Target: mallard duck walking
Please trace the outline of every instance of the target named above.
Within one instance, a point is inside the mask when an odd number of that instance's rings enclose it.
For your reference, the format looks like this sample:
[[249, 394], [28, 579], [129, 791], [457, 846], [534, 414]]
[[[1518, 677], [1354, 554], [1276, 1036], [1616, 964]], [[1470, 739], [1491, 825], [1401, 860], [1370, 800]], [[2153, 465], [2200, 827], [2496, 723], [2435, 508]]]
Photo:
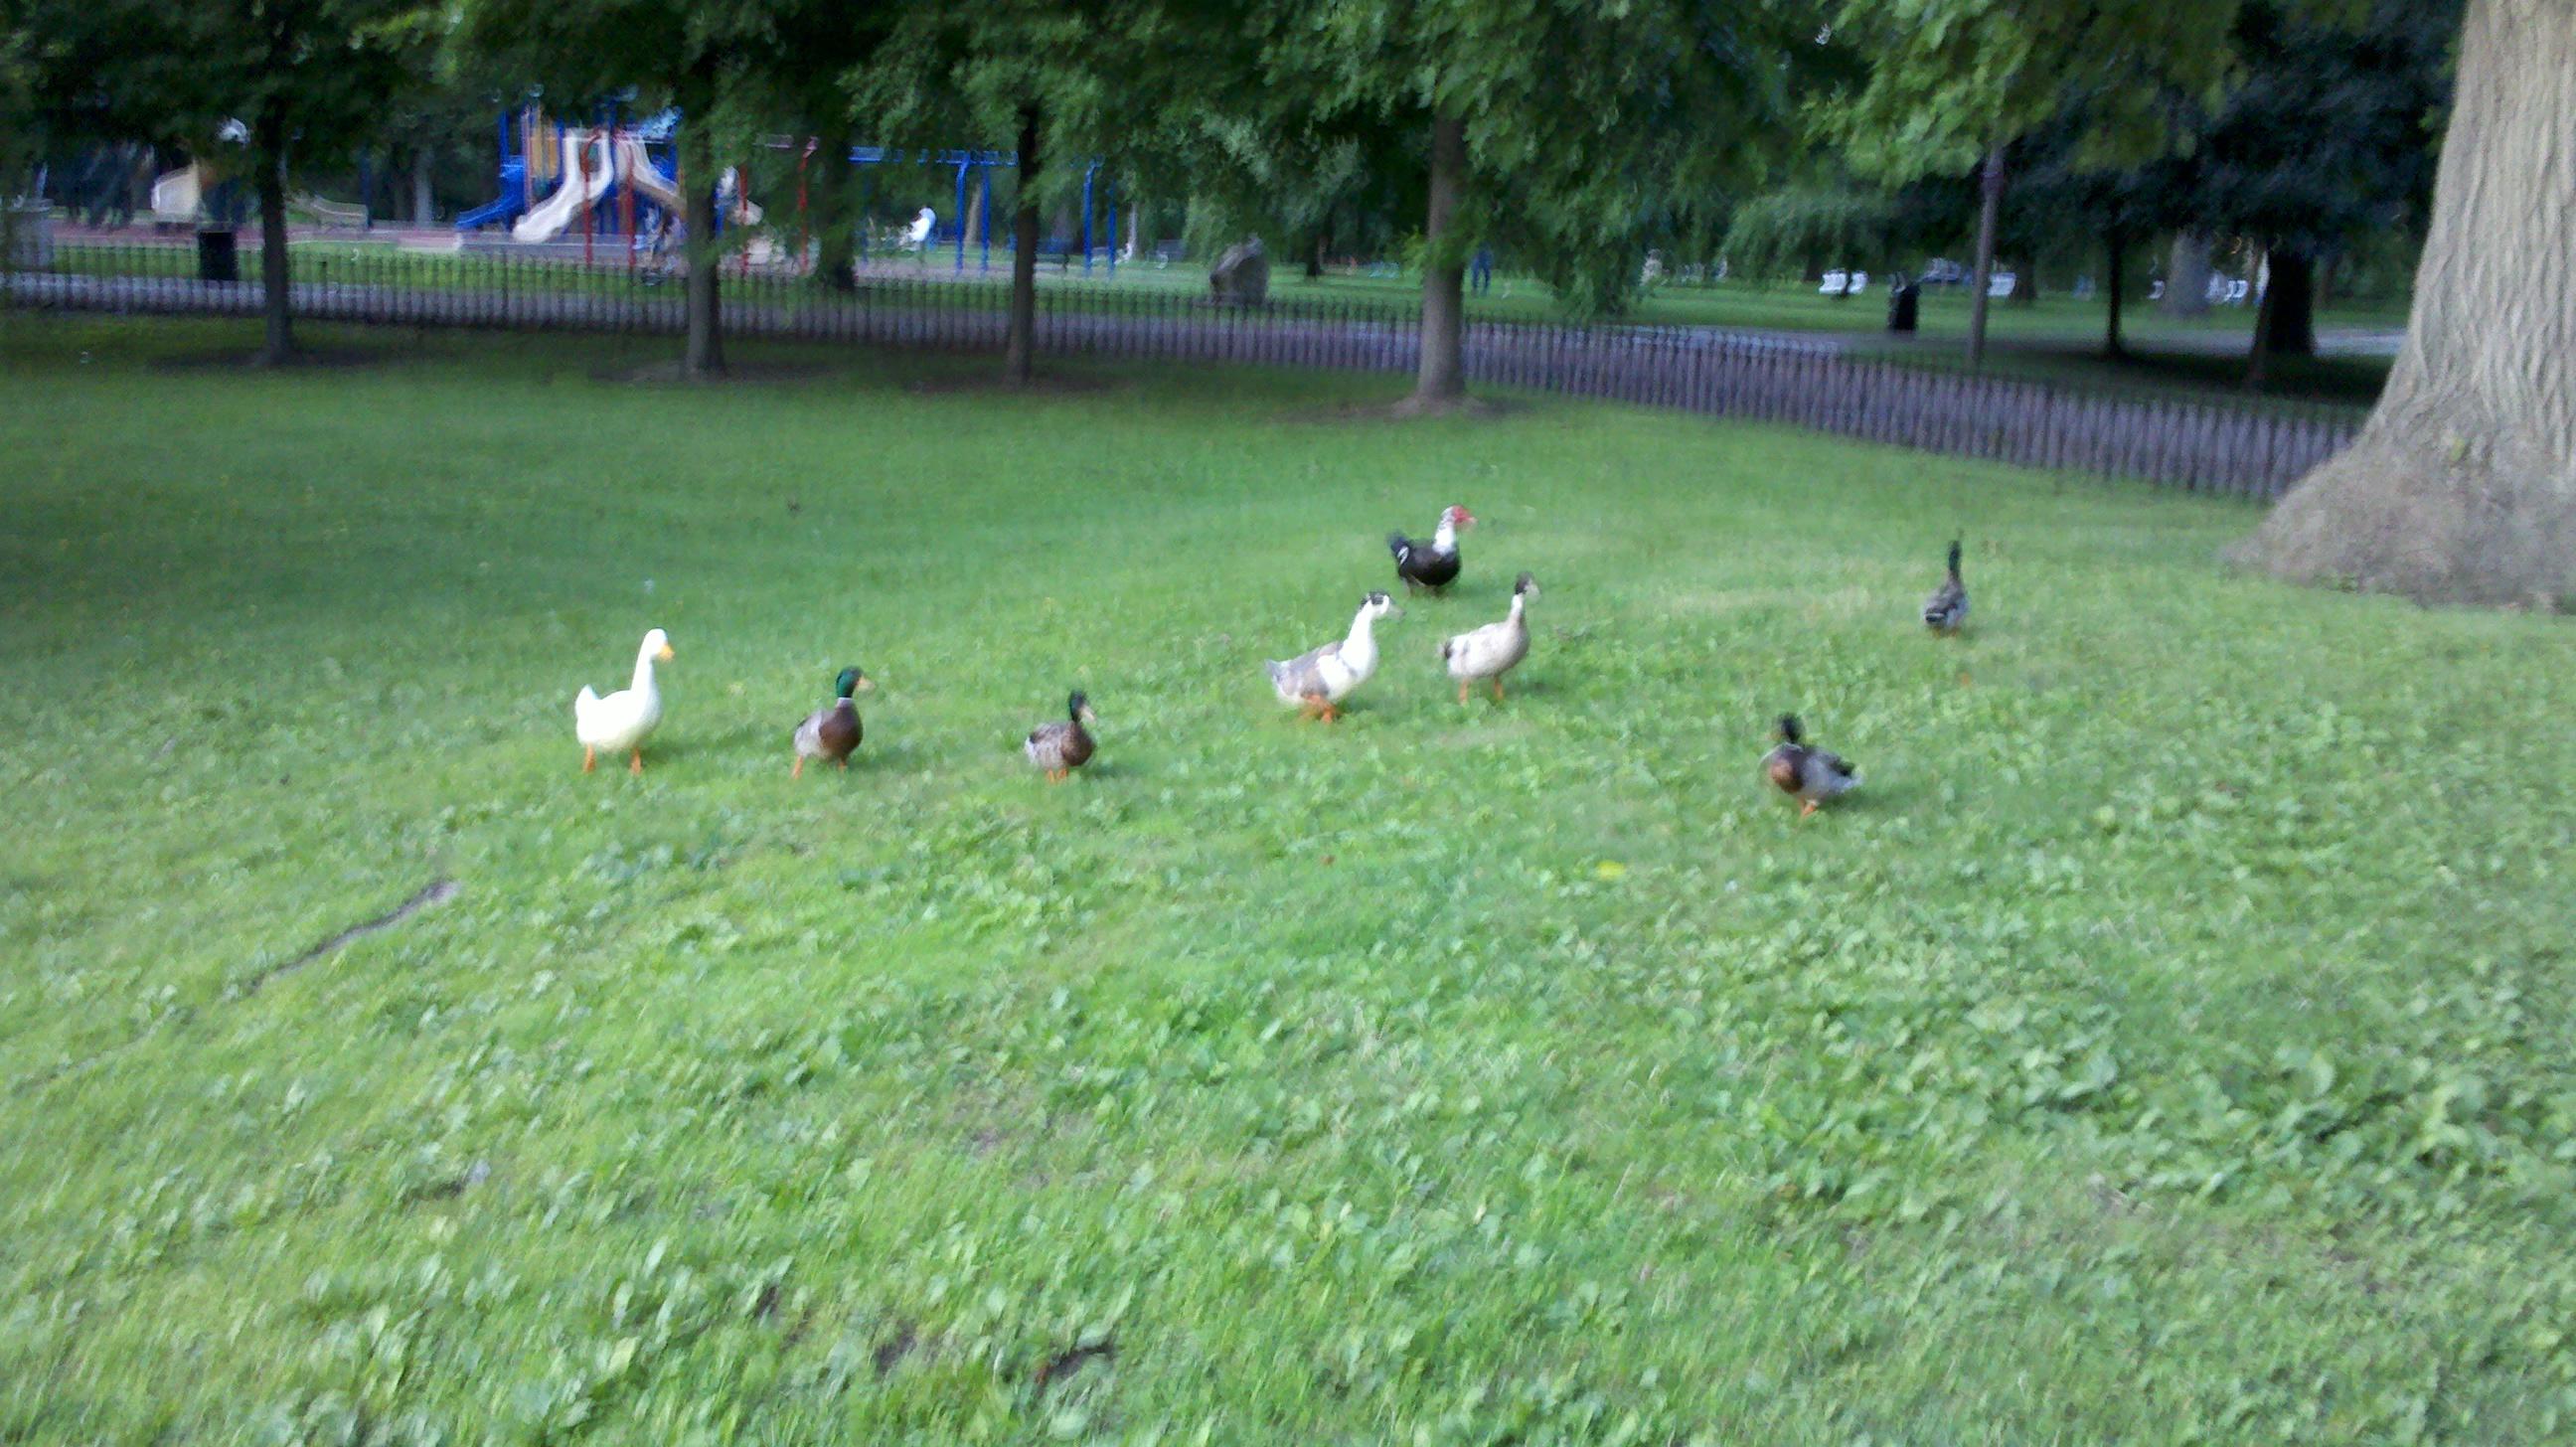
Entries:
[[797, 727], [793, 736], [795, 761], [791, 776], [799, 778], [807, 759], [835, 762], [846, 771], [849, 757], [863, 740], [863, 724], [853, 698], [854, 692], [871, 690], [876, 685], [859, 668], [854, 666], [843, 669], [835, 679], [836, 701], [809, 714]]
[[1962, 545], [1955, 538], [1948, 548], [1946, 579], [1924, 602], [1921, 615], [1924, 625], [1939, 635], [1952, 636], [1959, 632], [1969, 612], [1969, 600], [1961, 575]]
[[585, 684], [573, 702], [577, 741], [584, 745], [584, 773], [593, 771], [598, 753], [630, 752], [630, 773], [642, 773], [641, 744], [659, 724], [663, 709], [655, 678], [654, 662], [671, 660], [675, 654], [663, 629], [649, 629], [639, 648], [629, 688], [601, 697]]
[[1801, 800], [1801, 816], [1814, 813], [1822, 804], [1854, 788], [1859, 781], [1851, 764], [1836, 754], [1805, 745], [1799, 721], [1792, 715], [1783, 715], [1778, 724], [1779, 743], [1763, 760], [1766, 777], [1780, 790]]
[[1042, 770], [1050, 782], [1061, 782], [1072, 769], [1082, 767], [1094, 756], [1096, 745], [1086, 726], [1098, 722], [1088, 704], [1086, 694], [1078, 690], [1069, 695], [1066, 719], [1041, 725], [1027, 736], [1024, 749], [1031, 763]]
[[1374, 591], [1366, 595], [1344, 639], [1317, 647], [1290, 659], [1268, 661], [1264, 666], [1281, 702], [1300, 707], [1308, 715], [1332, 723], [1339, 715], [1338, 704], [1372, 675], [1380, 658], [1372, 627], [1377, 621], [1402, 615], [1387, 593]]
[[1539, 596], [1533, 576], [1523, 571], [1516, 580], [1507, 618], [1449, 638], [1441, 646], [1441, 656], [1451, 677], [1458, 682], [1459, 703], [1466, 704], [1471, 684], [1479, 679], [1489, 683], [1497, 703], [1503, 698], [1502, 677], [1525, 659], [1531, 643], [1525, 615], [1526, 602]]

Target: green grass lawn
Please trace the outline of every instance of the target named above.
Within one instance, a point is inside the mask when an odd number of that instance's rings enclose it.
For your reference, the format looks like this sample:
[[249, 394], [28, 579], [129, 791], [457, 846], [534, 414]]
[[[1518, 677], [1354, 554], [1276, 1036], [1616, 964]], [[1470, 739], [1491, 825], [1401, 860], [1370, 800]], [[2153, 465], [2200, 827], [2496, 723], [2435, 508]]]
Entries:
[[[700, 391], [600, 380], [665, 343], [332, 333], [381, 365], [268, 374], [160, 361], [250, 343], [237, 326], [19, 320], [0, 332], [0, 782], [15, 814], [0, 860], [0, 1441], [31, 1442], [2009, 1443], [2562, 1440], [2576, 1425], [2576, 1027], [2567, 623], [2274, 587], [2216, 562], [2257, 515], [2232, 503], [1584, 403], [1404, 426], [1349, 412], [1398, 380], [1199, 369], [1086, 369], [1103, 387], [1018, 399], [951, 382], [988, 362], [769, 351], [770, 380]], [[1386, 626], [1387, 665], [1339, 726], [1297, 725], [1268, 695], [1260, 661], [1331, 638], [1390, 570], [1382, 539], [1456, 501], [1480, 514], [1459, 592]], [[617, 682], [653, 625], [677, 645], [646, 775], [579, 772], [570, 696]], [[1538, 643], [1507, 704], [1458, 707], [1432, 653], [1442, 633], [1498, 616], [1518, 569], [1539, 577]], [[1782, 709], [1861, 766], [1860, 793], [1803, 823], [1755, 770]], [[879, 678], [855, 768], [791, 781], [788, 731], [849, 662]], [[1104, 717], [1098, 763], [1051, 789], [1016, 750], [1078, 684]], [[1972, 635], [1930, 641], [1912, 617], [1954, 530], [1969, 539]], [[443, 880], [455, 897], [298, 965], [309, 948]]]

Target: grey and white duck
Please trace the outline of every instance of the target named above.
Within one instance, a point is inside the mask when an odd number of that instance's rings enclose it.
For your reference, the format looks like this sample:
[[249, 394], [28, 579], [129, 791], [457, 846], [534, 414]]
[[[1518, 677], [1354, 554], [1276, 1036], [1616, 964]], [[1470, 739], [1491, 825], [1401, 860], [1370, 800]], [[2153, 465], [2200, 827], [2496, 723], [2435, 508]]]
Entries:
[[1292, 658], [1266, 662], [1266, 670], [1279, 699], [1329, 723], [1339, 716], [1339, 704], [1375, 673], [1380, 653], [1372, 630], [1377, 622], [1402, 615], [1388, 594], [1374, 590], [1366, 596], [1344, 638], [1320, 646]]
[[1530, 646], [1530, 632], [1526, 617], [1526, 604], [1537, 597], [1539, 590], [1531, 574], [1523, 571], [1516, 580], [1507, 618], [1449, 638], [1442, 643], [1440, 653], [1449, 675], [1458, 683], [1459, 703], [1466, 704], [1471, 686], [1480, 681], [1489, 684], [1496, 702], [1503, 699], [1502, 676], [1518, 666], [1527, 656]]

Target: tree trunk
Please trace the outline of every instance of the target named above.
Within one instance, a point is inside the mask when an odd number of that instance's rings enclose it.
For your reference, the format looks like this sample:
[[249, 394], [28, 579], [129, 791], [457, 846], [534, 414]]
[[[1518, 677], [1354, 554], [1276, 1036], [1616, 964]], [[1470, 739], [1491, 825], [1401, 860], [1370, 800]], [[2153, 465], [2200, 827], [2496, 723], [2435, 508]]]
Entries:
[[2127, 237], [2119, 227], [2112, 227], [2106, 231], [2104, 238], [2106, 277], [2107, 318], [2104, 352], [2107, 357], [2117, 360], [2127, 357], [2123, 332], [2124, 312], [2124, 276], [2127, 253]]
[[1026, 387], [1032, 382], [1034, 366], [1035, 275], [1039, 236], [1038, 186], [1041, 173], [1039, 110], [1034, 104], [1024, 104], [1020, 110], [1017, 143], [1018, 165], [1013, 230], [1012, 269], [1004, 363], [1005, 381], [1013, 387]]
[[424, 228], [433, 226], [435, 219], [434, 185], [435, 150], [425, 145], [416, 148], [411, 176], [412, 188], [412, 225]]
[[1325, 258], [1329, 235], [1320, 227], [1314, 236], [1313, 243], [1305, 264], [1305, 280], [1318, 282], [1325, 274]]
[[809, 222], [816, 238], [815, 278], [827, 289], [843, 292], [855, 291], [856, 232], [860, 209], [857, 203], [858, 170], [849, 160], [855, 141], [854, 127], [844, 118], [825, 127], [808, 165]]
[[1421, 350], [1415, 391], [1406, 403], [1407, 410], [1421, 412], [1445, 411], [1454, 407], [1464, 398], [1463, 343], [1463, 257], [1457, 254], [1456, 217], [1464, 185], [1467, 160], [1464, 120], [1444, 113], [1433, 119], [1426, 216], [1427, 254], [1421, 320]]
[[2210, 245], [2206, 235], [2186, 231], [2177, 233], [2171, 247], [2164, 291], [2159, 307], [2168, 315], [2186, 317], [2204, 316], [2209, 311], [2208, 286], [2211, 275]]
[[258, 169], [256, 189], [261, 221], [264, 342], [257, 359], [261, 365], [282, 365], [292, 360], [295, 353], [287, 233], [287, 130], [283, 113], [272, 103], [259, 114], [253, 137], [253, 151]]
[[1984, 161], [1981, 178], [1981, 201], [1972, 280], [1972, 307], [1970, 323], [1969, 358], [1971, 368], [1981, 368], [1986, 355], [1990, 298], [2000, 206], [2005, 184], [2004, 153], [2001, 145], [1990, 149]]
[[2560, 122], [2576, 111], [2576, 8], [2558, 0], [2469, 0], [2459, 53], [2456, 90], [2408, 332], [2381, 399], [2356, 443], [2299, 483], [2237, 555], [2282, 577], [2399, 593], [2421, 600], [2565, 606], [2576, 594], [2576, 307], [2576, 132]]
[[2267, 254], [2268, 280], [2258, 313], [2259, 342], [2267, 355], [2315, 356], [2316, 348], [2314, 321], [2314, 266], [2309, 256], [2284, 250], [2274, 250]]
[[2023, 307], [2034, 306], [2039, 298], [2039, 281], [2035, 261], [2026, 259], [2014, 270], [2014, 283], [2006, 300], [2014, 305]]
[[[716, 173], [712, 127], [703, 121], [680, 127], [682, 155], [679, 182], [684, 194], [686, 241], [686, 338], [682, 373], [691, 380], [711, 380], [725, 373], [721, 331], [720, 278], [722, 250], [717, 230]], [[710, 108], [703, 103], [687, 107], [687, 115], [704, 116]]]

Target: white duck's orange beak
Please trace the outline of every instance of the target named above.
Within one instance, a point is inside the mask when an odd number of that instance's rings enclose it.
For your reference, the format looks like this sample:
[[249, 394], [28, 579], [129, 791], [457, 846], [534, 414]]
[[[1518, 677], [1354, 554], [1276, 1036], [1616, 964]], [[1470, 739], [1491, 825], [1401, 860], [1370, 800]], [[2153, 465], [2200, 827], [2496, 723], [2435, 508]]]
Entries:
[[666, 642], [659, 651], [657, 655], [657, 660], [666, 662], [674, 659], [675, 655], [674, 649]]

